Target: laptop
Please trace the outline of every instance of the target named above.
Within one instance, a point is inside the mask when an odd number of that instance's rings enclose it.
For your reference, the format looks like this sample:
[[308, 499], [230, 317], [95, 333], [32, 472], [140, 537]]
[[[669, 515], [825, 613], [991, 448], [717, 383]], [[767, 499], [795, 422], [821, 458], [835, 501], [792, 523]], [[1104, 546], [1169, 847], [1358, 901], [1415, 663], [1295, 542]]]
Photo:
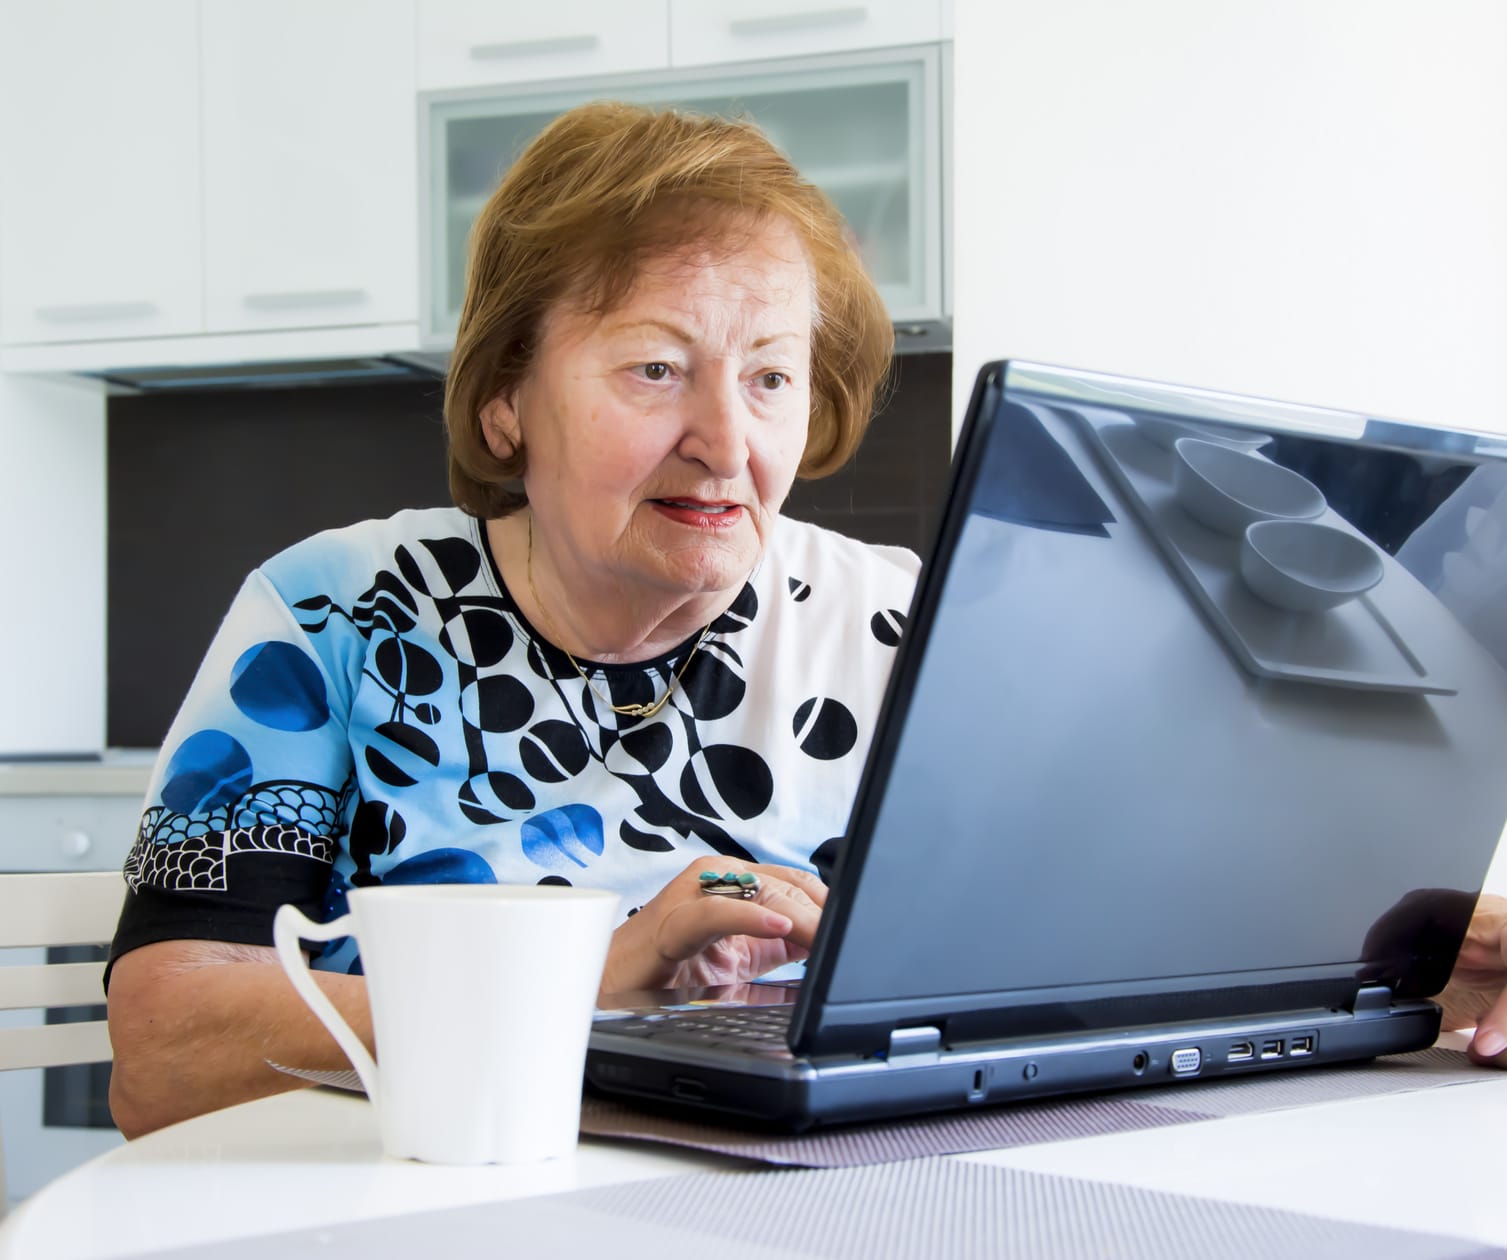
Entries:
[[[1499, 438], [1035, 364], [994, 362], [980, 370], [956, 450], [944, 518], [917, 588], [804, 980], [642, 999], [600, 1014], [591, 1035], [586, 1078], [598, 1091], [791, 1130], [1106, 1090], [1300, 1070], [1428, 1047], [1440, 1028], [1437, 1005], [1507, 816], [1507, 444]], [[1253, 509], [1282, 525], [1244, 524]]]

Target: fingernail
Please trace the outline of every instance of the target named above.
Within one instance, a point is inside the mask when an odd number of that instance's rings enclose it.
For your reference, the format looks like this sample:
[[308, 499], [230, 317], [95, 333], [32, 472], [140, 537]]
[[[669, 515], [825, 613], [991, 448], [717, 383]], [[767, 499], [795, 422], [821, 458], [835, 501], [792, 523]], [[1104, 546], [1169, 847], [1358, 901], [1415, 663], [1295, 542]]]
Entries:
[[1507, 1035], [1495, 1028], [1482, 1028], [1477, 1032], [1471, 1047], [1480, 1055], [1484, 1057], [1495, 1057], [1507, 1049]]
[[787, 917], [776, 913], [769, 913], [766, 918], [767, 927], [773, 932], [782, 934], [791, 930], [794, 922]]

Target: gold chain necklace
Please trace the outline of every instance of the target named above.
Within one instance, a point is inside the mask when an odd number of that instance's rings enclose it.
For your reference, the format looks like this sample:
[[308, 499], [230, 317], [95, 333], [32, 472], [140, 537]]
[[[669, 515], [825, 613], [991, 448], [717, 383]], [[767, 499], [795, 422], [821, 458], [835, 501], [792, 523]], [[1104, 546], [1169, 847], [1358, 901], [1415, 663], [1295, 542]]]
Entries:
[[[570, 652], [563, 645], [559, 647], [583, 681], [594, 695], [613, 712], [620, 715], [645, 718], [653, 717], [666, 705], [695, 655], [712, 631], [712, 623], [707, 623], [679, 669], [672, 677], [664, 695], [651, 704], [616, 705], [598, 689]], [[528, 546], [526, 564], [527, 581], [537, 609], [546, 624], [546, 628], [559, 644], [563, 638], [538, 593], [532, 574], [532, 515], [530, 511], [528, 523]]]

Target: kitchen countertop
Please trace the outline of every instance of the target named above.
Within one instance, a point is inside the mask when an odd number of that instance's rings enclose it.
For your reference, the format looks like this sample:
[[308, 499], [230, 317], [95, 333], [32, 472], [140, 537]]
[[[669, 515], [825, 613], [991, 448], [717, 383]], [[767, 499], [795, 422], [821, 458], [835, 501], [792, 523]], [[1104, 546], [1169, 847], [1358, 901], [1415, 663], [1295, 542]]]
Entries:
[[0, 798], [11, 796], [144, 796], [157, 754], [156, 749], [110, 749], [94, 758], [23, 760], [0, 762]]

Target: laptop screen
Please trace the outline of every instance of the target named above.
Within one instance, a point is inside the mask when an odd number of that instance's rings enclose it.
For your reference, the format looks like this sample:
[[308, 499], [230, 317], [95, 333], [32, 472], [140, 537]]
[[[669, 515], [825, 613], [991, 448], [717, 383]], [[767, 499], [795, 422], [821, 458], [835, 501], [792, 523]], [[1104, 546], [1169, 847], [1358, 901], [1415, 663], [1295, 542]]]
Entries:
[[835, 1022], [974, 1015], [981, 1036], [1033, 1009], [1042, 1028], [1123, 1023], [1128, 997], [1153, 1016], [1223, 1014], [1265, 992], [1271, 1008], [1346, 1003], [1362, 983], [1387, 983], [1401, 996], [1422, 996], [1442, 986], [1507, 815], [1507, 467], [1500, 439], [1387, 424], [1344, 414], [1019, 364], [986, 367], [960, 441], [949, 513], [924, 577], [853, 820], [848, 855], [822, 931], [841, 940], [814, 965], [810, 982]]

